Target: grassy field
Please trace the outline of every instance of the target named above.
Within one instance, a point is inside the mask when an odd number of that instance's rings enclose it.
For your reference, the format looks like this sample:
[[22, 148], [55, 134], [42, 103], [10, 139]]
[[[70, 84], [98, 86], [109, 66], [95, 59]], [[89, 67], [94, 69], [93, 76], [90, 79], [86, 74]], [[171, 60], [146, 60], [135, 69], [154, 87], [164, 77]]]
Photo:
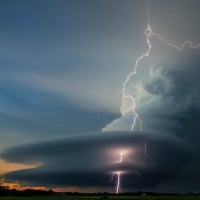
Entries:
[[0, 197], [0, 200], [41, 200], [71, 200], [69, 199], [76, 200], [98, 200], [96, 199], [103, 200], [110, 200], [108, 199], [115, 200], [200, 200], [200, 196], [192, 195], [194, 196], [187, 196], [183, 195], [185, 196], [105, 196], [66, 196], [53, 196], [47, 197], [49, 196], [43, 197], [45, 196], [31, 197]]

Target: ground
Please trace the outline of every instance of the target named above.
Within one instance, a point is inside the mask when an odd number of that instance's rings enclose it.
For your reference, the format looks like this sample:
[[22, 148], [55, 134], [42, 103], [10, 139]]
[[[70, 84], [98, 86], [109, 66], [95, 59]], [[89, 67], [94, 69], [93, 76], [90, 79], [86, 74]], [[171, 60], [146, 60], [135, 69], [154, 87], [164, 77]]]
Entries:
[[24, 197], [0, 197], [0, 200], [56, 200], [60, 199], [67, 200], [73, 199], [71, 200], [88, 200], [86, 199], [93, 200], [98, 200], [96, 199], [104, 200], [108, 199], [115, 200], [130, 200], [128, 199], [135, 200], [200, 200], [200, 196], [196, 195], [183, 195], [185, 196], [179, 195], [181, 196], [49, 196], [42, 196]]

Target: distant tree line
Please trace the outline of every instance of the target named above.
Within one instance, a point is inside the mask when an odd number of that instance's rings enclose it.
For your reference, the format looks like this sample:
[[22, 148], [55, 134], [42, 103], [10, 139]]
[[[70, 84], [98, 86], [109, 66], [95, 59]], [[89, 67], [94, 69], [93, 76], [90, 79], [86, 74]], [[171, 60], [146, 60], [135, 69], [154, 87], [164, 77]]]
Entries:
[[46, 191], [47, 190], [39, 190], [27, 189], [20, 191], [22, 190], [11, 189], [10, 190], [8, 186], [0, 186], [0, 196], [51, 196], [55, 195], [66, 196], [99, 196], [103, 199], [107, 199], [110, 196], [151, 196], [167, 196], [174, 195], [172, 196], [185, 195], [200, 195], [200, 193], [193, 193], [191, 192], [183, 194], [177, 193], [165, 193], [147, 192], [140, 191], [134, 192], [126, 192], [118, 194], [112, 193], [102, 192], [104, 193], [98, 192], [100, 193], [88, 193], [70, 192], [56, 192], [50, 189]]
[[23, 190], [9, 189], [9, 187], [7, 186], [0, 186], [0, 196], [34, 196], [32, 195], [40, 196], [44, 195], [44, 196], [48, 195], [52, 195], [56, 193], [55, 192], [51, 190], [46, 191], [44, 190], [35, 190], [29, 189]]

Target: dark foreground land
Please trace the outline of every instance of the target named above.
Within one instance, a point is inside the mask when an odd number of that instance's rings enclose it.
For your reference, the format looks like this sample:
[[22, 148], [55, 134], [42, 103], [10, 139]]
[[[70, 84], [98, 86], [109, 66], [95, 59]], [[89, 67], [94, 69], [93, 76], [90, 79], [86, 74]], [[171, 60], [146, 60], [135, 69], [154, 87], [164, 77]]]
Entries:
[[189, 195], [167, 196], [119, 196], [121, 195], [113, 196], [108, 196], [110, 195], [104, 196], [80, 196], [73, 196], [67, 195], [65, 196], [38, 196], [20, 197], [7, 197], [9, 196], [4, 197], [0, 197], [0, 200], [63, 200], [86, 200], [126, 200], [200, 200], [200, 195]]

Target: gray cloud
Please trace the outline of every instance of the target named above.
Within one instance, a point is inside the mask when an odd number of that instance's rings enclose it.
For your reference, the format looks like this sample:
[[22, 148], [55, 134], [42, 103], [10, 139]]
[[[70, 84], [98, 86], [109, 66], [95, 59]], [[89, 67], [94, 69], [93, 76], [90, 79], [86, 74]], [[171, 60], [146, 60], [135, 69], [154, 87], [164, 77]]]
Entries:
[[161, 102], [159, 103], [164, 103], [169, 107], [175, 106], [177, 108], [174, 110], [180, 109], [180, 112], [187, 110], [193, 108], [191, 107], [199, 108], [200, 103], [199, 82], [199, 76], [200, 70], [199, 65], [200, 61], [199, 56], [199, 51], [196, 49], [192, 49], [187, 47], [180, 52], [178, 51], [172, 56], [168, 57], [163, 61], [155, 66], [152, 70], [155, 76], [152, 80], [150, 76], [150, 80], [145, 83], [145, 89], [150, 93], [161, 97]]

